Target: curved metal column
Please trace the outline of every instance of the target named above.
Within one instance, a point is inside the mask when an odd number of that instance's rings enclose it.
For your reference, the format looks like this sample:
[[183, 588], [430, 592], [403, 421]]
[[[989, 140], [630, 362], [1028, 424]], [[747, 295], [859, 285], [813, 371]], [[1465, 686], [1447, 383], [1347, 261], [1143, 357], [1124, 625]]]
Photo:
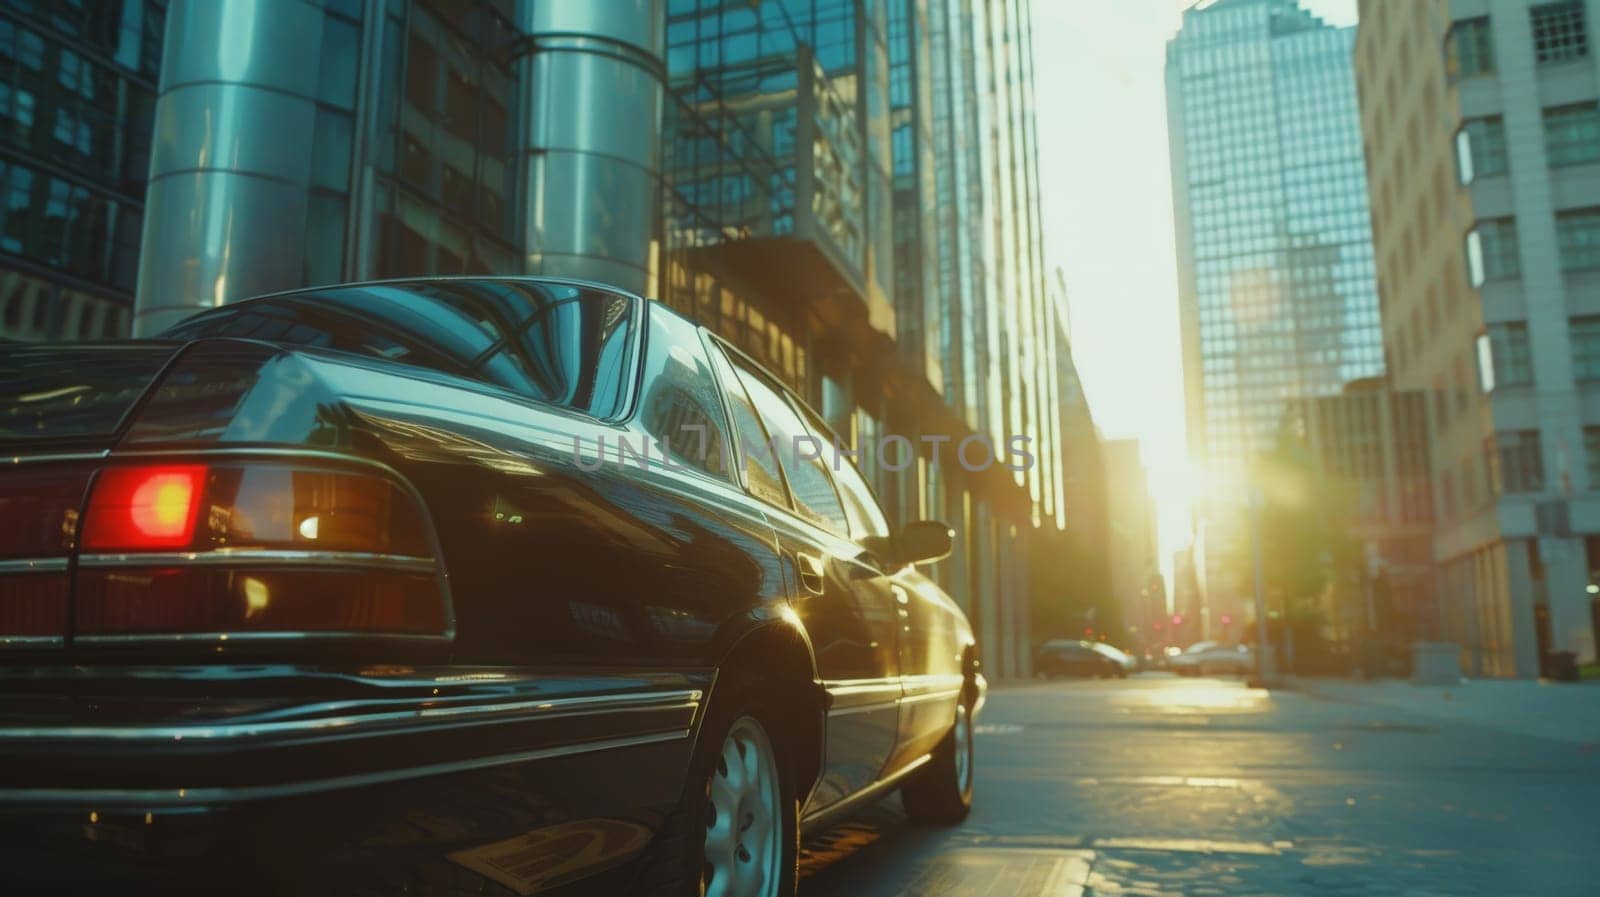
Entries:
[[150, 334], [201, 308], [268, 291], [299, 286], [304, 276], [304, 249], [318, 86], [322, 11], [303, 0], [174, 0], [167, 12], [166, 51], [158, 98], [133, 329], [135, 336]]
[[642, 293], [647, 287], [650, 246], [656, 228], [659, 193], [659, 153], [664, 83], [665, 10], [663, 0], [591, 0], [587, 2], [522, 1], [518, 8], [519, 24], [532, 43], [518, 76], [525, 89], [522, 160], [525, 190], [523, 237], [527, 271], [597, 280]]

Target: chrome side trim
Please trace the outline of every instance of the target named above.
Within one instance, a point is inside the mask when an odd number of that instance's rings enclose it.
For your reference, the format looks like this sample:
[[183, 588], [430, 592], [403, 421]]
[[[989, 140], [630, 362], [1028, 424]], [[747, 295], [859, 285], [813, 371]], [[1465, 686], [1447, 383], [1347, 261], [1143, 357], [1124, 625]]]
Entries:
[[895, 710], [899, 705], [899, 700], [893, 700], [864, 704], [848, 705], [841, 707], [830, 708], [828, 715], [830, 718], [870, 712]]
[[34, 454], [19, 454], [7, 456], [0, 456], [0, 464], [20, 465], [26, 463], [43, 463], [69, 461], [101, 460], [109, 456], [109, 450]]
[[849, 680], [829, 680], [821, 682], [830, 696], [837, 698], [861, 695], [871, 695], [892, 694], [897, 697], [901, 692], [902, 686], [899, 678], [887, 677], [889, 678]]
[[431, 558], [363, 552], [261, 549], [224, 549], [207, 551], [100, 554], [87, 554], [79, 556], [78, 565], [82, 568], [122, 567], [244, 565], [264, 566], [382, 568], [428, 573], [438, 573], [438, 562]]
[[159, 742], [252, 740], [288, 734], [354, 737], [374, 732], [386, 734], [454, 728], [471, 725], [565, 718], [598, 714], [696, 708], [702, 697], [700, 690], [677, 690], [668, 692], [638, 693], [461, 705], [436, 706], [432, 699], [419, 699], [413, 708], [297, 719], [226, 723], [217, 725], [177, 725], [145, 727], [38, 726], [0, 728], [0, 741], [68, 740], [87, 741]]
[[832, 717], [877, 711], [893, 710], [902, 694], [902, 688], [898, 678], [880, 678], [876, 679], [824, 681], [823, 685], [829, 698], [828, 716]]
[[20, 573], [33, 573], [64, 572], [69, 569], [69, 559], [64, 557], [46, 558], [8, 559], [0, 560], [0, 575]]
[[928, 692], [906, 696], [900, 699], [900, 704], [910, 704], [928, 701], [953, 699], [959, 696], [961, 689], [952, 689], [938, 692]]
[[925, 674], [904, 676], [902, 680], [907, 694], [916, 694], [923, 691], [943, 691], [958, 690], [966, 683], [965, 677], [959, 673], [947, 674]]
[[800, 825], [803, 834], [809, 833], [853, 812], [857, 809], [873, 802], [898, 786], [911, 775], [931, 761], [931, 755], [924, 754], [893, 774], [876, 782], [840, 800], [801, 817]]
[[499, 766], [683, 740], [689, 736], [689, 729], [677, 729], [660, 733], [592, 741], [442, 763], [277, 785], [159, 789], [102, 789], [30, 788], [0, 789], [0, 803], [89, 805], [98, 807], [131, 805], [181, 808], [220, 803], [246, 802], [291, 797], [434, 776], [474, 771]]
[[73, 635], [73, 644], [158, 644], [213, 643], [220, 645], [232, 642], [263, 642], [345, 640], [357, 639], [390, 642], [447, 642], [453, 639], [452, 633], [402, 633], [329, 630], [330, 631], [208, 632], [186, 633], [105, 634]]
[[59, 636], [11, 635], [0, 635], [0, 648], [19, 647], [61, 647], [64, 643], [64, 638]]

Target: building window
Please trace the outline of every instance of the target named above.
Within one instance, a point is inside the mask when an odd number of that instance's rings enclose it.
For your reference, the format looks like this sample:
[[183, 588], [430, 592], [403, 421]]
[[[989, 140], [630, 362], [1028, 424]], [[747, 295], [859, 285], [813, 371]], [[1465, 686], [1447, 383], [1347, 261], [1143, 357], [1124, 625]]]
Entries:
[[1583, 316], [1572, 318], [1569, 323], [1569, 328], [1575, 375], [1580, 380], [1600, 380], [1600, 316]]
[[1548, 162], [1553, 167], [1585, 163], [1600, 160], [1600, 104], [1589, 102], [1547, 109], [1544, 113], [1544, 124]]
[[1533, 379], [1527, 329], [1522, 321], [1488, 325], [1487, 332], [1478, 337], [1478, 357], [1481, 387], [1485, 393], [1500, 387], [1523, 386], [1530, 384]]
[[1453, 519], [1456, 515], [1455, 475], [1453, 470], [1447, 470], [1441, 474], [1439, 490], [1441, 517], [1445, 519]]
[[1506, 173], [1508, 166], [1508, 158], [1503, 120], [1499, 116], [1468, 120], [1457, 134], [1456, 142], [1459, 179], [1463, 185], [1472, 183], [1476, 178]]
[[1589, 208], [1557, 214], [1558, 241], [1562, 268], [1566, 271], [1576, 271], [1600, 269], [1600, 208]]
[[1473, 76], [1490, 73], [1495, 69], [1490, 34], [1490, 19], [1486, 16], [1455, 22], [1446, 36], [1445, 45], [1447, 73], [1451, 81]]
[[1600, 427], [1590, 426], [1584, 428], [1583, 432], [1586, 474], [1587, 474], [1587, 486], [1590, 491], [1600, 490]]
[[1467, 239], [1467, 253], [1470, 278], [1473, 286], [1480, 286], [1491, 280], [1515, 278], [1520, 275], [1520, 269], [1515, 222], [1510, 218], [1482, 220], [1469, 233]]
[[1501, 431], [1485, 442], [1486, 478], [1492, 494], [1508, 494], [1537, 492], [1543, 489], [1544, 480], [1539, 432], [1535, 430]]
[[1583, 0], [1564, 0], [1564, 2], [1550, 3], [1532, 7], [1530, 13], [1536, 60], [1540, 63], [1558, 62], [1581, 58], [1589, 54]]

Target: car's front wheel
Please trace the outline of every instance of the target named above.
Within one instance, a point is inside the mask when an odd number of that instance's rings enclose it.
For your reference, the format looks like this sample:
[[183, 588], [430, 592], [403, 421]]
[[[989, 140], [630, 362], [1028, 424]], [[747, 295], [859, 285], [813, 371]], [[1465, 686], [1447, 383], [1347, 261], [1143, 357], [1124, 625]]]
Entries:
[[902, 786], [902, 797], [908, 816], [914, 821], [928, 824], [952, 825], [963, 821], [970, 812], [973, 798], [974, 745], [971, 712], [964, 699], [958, 706], [954, 724], [934, 753], [931, 761]]

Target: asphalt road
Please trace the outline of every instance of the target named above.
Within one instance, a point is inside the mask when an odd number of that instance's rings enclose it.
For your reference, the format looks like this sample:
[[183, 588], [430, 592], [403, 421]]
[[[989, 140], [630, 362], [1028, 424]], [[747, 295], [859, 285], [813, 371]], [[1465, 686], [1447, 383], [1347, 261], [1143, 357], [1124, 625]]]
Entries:
[[896, 798], [810, 842], [803, 853], [802, 894], [811, 897], [1106, 895], [1527, 895], [1600, 893], [1600, 751], [1593, 745], [1533, 737], [1502, 728], [1455, 722], [1362, 703], [1248, 689], [1238, 682], [1141, 676], [1126, 681], [1052, 683], [997, 690], [979, 721], [976, 807], [965, 824], [948, 830], [907, 824]]

